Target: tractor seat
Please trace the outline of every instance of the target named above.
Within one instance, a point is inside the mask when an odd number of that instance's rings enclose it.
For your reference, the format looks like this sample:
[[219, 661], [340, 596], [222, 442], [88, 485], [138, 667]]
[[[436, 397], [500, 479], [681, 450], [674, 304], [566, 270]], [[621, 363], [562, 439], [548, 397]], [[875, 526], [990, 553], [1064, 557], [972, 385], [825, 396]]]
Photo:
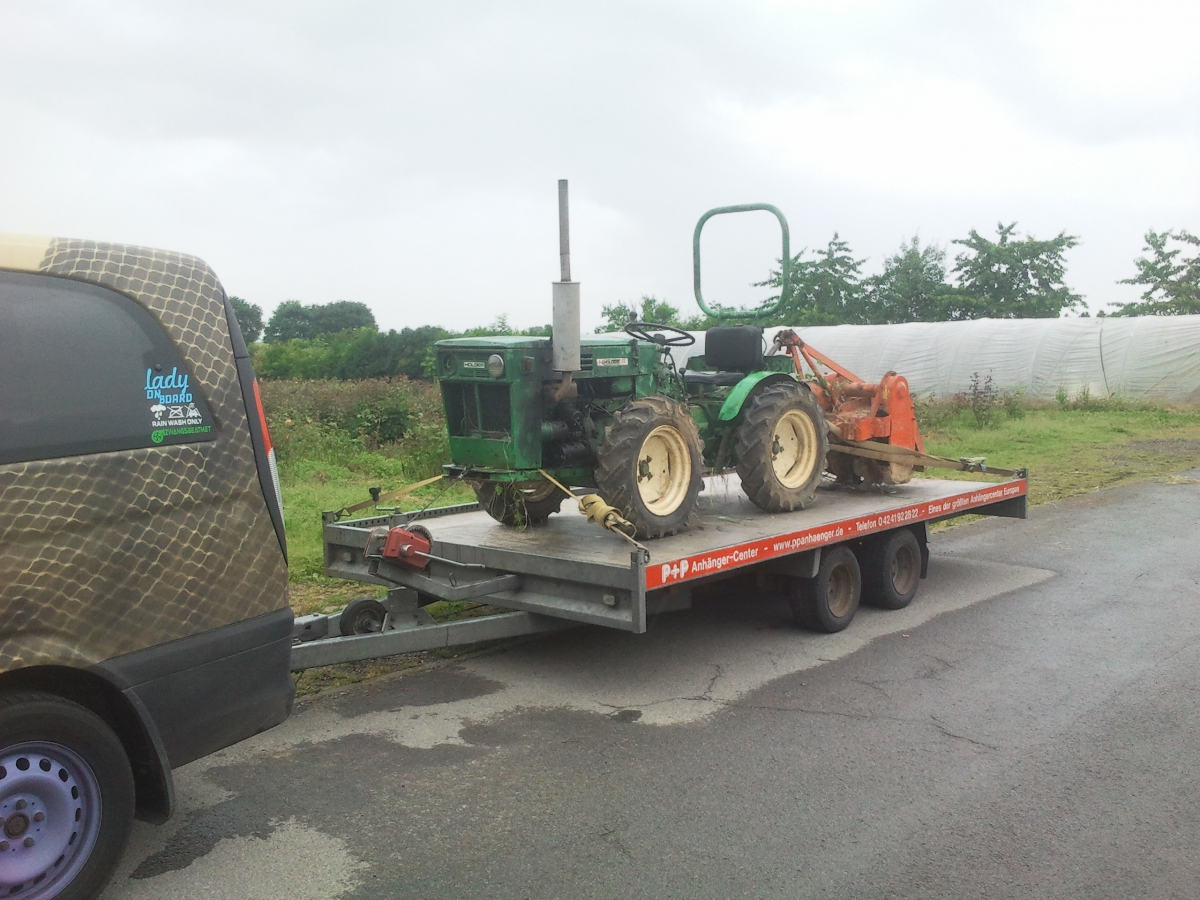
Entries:
[[735, 372], [746, 373], [758, 370], [762, 366], [763, 350], [763, 328], [751, 325], [715, 327], [707, 330], [705, 348], [705, 361], [708, 367], [723, 372]]
[[685, 384], [699, 384], [723, 386], [728, 385], [734, 385], [741, 381], [744, 376], [741, 372], [704, 372], [688, 370], [684, 370], [683, 377]]

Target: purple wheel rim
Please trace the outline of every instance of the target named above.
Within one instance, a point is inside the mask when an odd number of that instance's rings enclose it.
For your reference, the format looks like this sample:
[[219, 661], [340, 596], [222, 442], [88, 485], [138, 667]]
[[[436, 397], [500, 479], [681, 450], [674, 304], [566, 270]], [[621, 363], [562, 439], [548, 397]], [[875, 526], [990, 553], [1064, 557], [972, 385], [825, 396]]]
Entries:
[[16, 900], [49, 900], [70, 884], [87, 862], [96, 843], [103, 818], [99, 784], [90, 766], [74, 751], [62, 745], [48, 742], [28, 742], [0, 748], [0, 897]]

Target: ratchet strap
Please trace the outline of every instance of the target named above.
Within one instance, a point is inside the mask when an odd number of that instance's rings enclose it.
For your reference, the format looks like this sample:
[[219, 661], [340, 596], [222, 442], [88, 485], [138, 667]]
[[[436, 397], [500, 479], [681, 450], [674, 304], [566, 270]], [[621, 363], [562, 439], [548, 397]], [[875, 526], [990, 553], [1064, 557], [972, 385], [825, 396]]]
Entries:
[[647, 549], [634, 538], [635, 526], [622, 516], [616, 508], [606, 503], [600, 495], [594, 493], [578, 497], [544, 470], [539, 469], [540, 474], [570, 497], [577, 500], [580, 513], [586, 516], [589, 521], [618, 535], [631, 544], [648, 553]]
[[377, 506], [384, 502], [402, 498], [419, 489], [434, 483], [442, 479], [445, 475], [438, 475], [401, 488], [374, 496], [370, 499], [339, 510], [337, 514], [338, 518], [373, 506]]
[[852, 441], [841, 439], [829, 442], [829, 452], [838, 452], [883, 462], [893, 462], [908, 465], [950, 469], [967, 472], [977, 472], [1008, 477], [1027, 477], [1027, 470], [1023, 469], [1014, 470], [988, 466], [985, 457], [963, 457], [957, 460], [933, 456], [899, 446], [870, 441]]

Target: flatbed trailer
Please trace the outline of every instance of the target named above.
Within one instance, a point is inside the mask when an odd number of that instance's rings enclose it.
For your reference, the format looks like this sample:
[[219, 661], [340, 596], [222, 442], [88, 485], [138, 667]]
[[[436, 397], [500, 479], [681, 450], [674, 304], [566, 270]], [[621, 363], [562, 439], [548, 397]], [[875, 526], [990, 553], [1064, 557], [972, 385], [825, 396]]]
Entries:
[[[636, 547], [591, 523], [569, 502], [543, 526], [519, 530], [501, 525], [474, 504], [339, 520], [335, 512], [324, 513], [325, 573], [332, 576], [388, 588], [386, 599], [357, 601], [340, 613], [296, 618], [292, 670], [538, 633], [587, 623], [641, 634], [658, 613], [688, 609], [695, 588], [732, 575], [751, 573], [786, 590], [810, 591], [823, 575], [823, 560], [845, 559], [847, 547], [862, 567], [862, 582], [877, 583], [890, 574], [870, 569], [880, 565], [877, 550], [904, 529], [912, 533], [919, 551], [920, 579], [927, 574], [929, 524], [967, 514], [1026, 518], [1027, 478], [1022, 476], [1000, 483], [922, 478], [881, 490], [827, 485], [807, 510], [768, 514], [748, 501], [735, 474], [707, 477], [700, 501], [686, 531]], [[418, 564], [377, 553], [384, 531], [418, 523], [428, 531], [433, 545]], [[422, 607], [436, 600], [470, 600], [511, 611], [437, 624]], [[839, 630], [816, 622], [817, 630]]]

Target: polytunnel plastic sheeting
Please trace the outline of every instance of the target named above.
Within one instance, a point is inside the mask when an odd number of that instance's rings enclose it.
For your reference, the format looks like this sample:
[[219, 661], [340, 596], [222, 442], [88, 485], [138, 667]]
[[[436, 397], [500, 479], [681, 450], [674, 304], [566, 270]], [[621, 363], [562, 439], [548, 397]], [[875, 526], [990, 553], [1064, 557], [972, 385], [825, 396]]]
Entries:
[[[905, 376], [915, 394], [946, 396], [969, 391], [975, 374], [981, 386], [990, 375], [994, 389], [1002, 391], [1024, 390], [1029, 397], [1051, 400], [1061, 390], [1074, 397], [1086, 390], [1093, 396], [1118, 396], [1200, 401], [1200, 316], [995, 320], [862, 326], [858, 325], [794, 328], [804, 341], [867, 381], [877, 381], [889, 370]], [[683, 367], [689, 357], [704, 353], [704, 332], [695, 332], [697, 344], [673, 351], [677, 366]], [[779, 328], [771, 327], [765, 331], [768, 345]]]
[[1101, 350], [1111, 392], [1132, 397], [1155, 397], [1200, 402], [1200, 316], [1146, 317], [1106, 319], [1101, 341]]

